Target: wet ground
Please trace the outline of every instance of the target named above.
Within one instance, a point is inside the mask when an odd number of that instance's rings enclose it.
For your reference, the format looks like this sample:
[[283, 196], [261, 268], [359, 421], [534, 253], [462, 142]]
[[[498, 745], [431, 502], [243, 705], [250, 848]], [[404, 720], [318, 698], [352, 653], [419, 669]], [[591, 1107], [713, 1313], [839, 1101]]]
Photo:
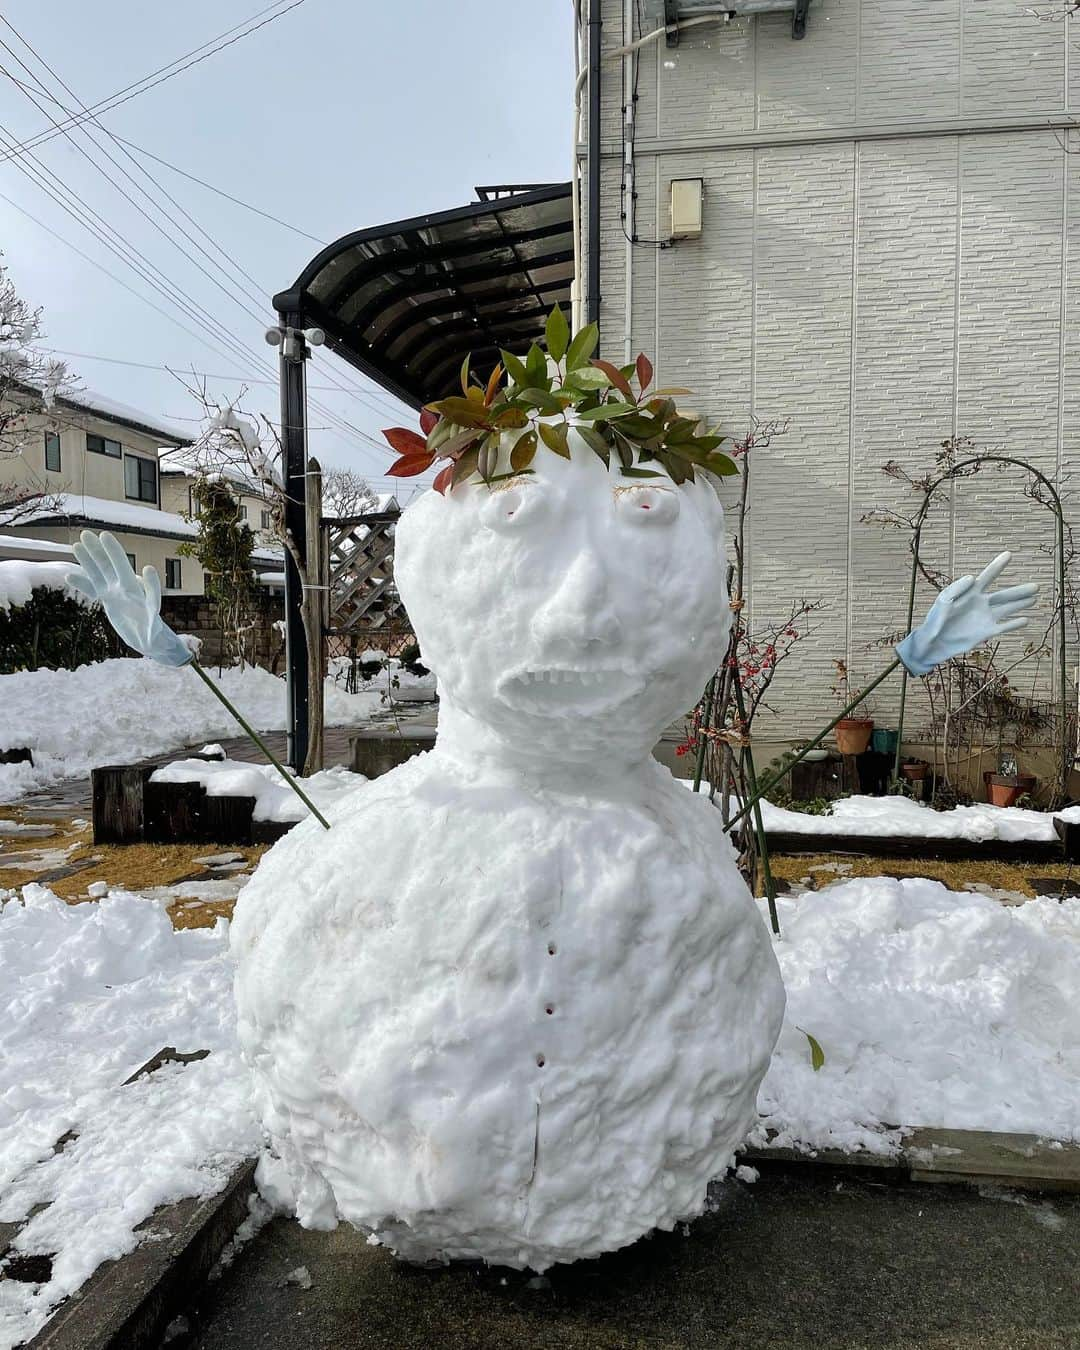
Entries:
[[1047, 1197], [843, 1178], [836, 1170], [765, 1170], [757, 1184], [730, 1183], [720, 1190], [716, 1211], [683, 1231], [653, 1236], [618, 1254], [553, 1270], [539, 1282], [527, 1273], [462, 1264], [433, 1270], [404, 1266], [345, 1226], [331, 1233], [305, 1232], [293, 1221], [275, 1220], [248, 1245], [189, 1313], [187, 1333], [170, 1342], [170, 1350], [248, 1350], [253, 1347], [323, 1350], [501, 1350], [514, 1346], [550, 1350], [691, 1350], [713, 1347], [783, 1350], [861, 1350], [866, 1347], [984, 1350], [1051, 1350], [1080, 1347], [1080, 1195]]

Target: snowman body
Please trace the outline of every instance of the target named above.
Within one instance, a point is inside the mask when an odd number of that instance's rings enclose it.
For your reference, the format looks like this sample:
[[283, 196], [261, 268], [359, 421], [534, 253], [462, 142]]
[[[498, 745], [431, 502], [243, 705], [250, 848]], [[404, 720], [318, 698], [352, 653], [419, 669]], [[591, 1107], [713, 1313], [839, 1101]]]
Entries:
[[419, 501], [399, 526], [397, 578], [428, 662], [439, 676], [442, 701], [437, 747], [335, 804], [329, 833], [309, 819], [272, 849], [241, 896], [234, 925], [240, 1036], [275, 1159], [301, 1223], [322, 1227], [346, 1219], [410, 1259], [474, 1258], [534, 1269], [598, 1254], [702, 1212], [709, 1180], [723, 1174], [754, 1118], [756, 1093], [780, 1028], [784, 994], [768, 934], [738, 870], [718, 812], [648, 756], [659, 731], [697, 692], [721, 657], [730, 619], [717, 571], [722, 562], [722, 515], [708, 484], [622, 489], [589, 454], [498, 494], [481, 486]]

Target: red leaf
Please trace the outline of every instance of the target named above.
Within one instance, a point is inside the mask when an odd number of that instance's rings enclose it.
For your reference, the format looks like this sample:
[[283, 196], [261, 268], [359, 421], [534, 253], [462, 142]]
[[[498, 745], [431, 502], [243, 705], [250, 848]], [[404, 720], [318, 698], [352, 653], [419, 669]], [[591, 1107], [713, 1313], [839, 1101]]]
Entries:
[[636, 362], [636, 371], [640, 388], [642, 392], [648, 387], [652, 380], [653, 376], [653, 368], [649, 360], [644, 353], [639, 353]]
[[387, 429], [383, 429], [382, 433], [391, 446], [402, 455], [428, 454], [425, 440], [415, 432], [401, 427], [395, 427]]
[[421, 411], [419, 422], [420, 428], [425, 436], [429, 435], [438, 423], [440, 419], [438, 413], [426, 408]]
[[433, 481], [432, 485], [435, 491], [444, 494], [447, 487], [450, 485], [456, 465], [452, 463], [438, 473]]
[[601, 359], [597, 358], [590, 361], [591, 365], [603, 371], [613, 386], [619, 390], [628, 402], [636, 404], [637, 400], [627, 380], [620, 370], [611, 363]]
[[434, 461], [435, 456], [427, 451], [421, 453], [404, 455], [392, 464], [387, 471], [387, 475], [402, 477], [416, 476], [429, 468]]

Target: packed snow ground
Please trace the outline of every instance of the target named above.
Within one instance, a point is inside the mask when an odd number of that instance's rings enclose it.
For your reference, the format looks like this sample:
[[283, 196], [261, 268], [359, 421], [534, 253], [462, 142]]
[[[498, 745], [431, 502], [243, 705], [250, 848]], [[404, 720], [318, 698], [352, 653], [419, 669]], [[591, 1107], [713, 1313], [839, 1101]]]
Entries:
[[[43, 670], [0, 675], [0, 748], [30, 746], [35, 764], [0, 765], [0, 803], [66, 778], [86, 776], [97, 765], [130, 762], [204, 740], [240, 734], [240, 727], [192, 670], [168, 668], [147, 660], [123, 658], [82, 666], [74, 670]], [[257, 730], [281, 730], [286, 724], [285, 680], [259, 667], [207, 672]], [[328, 680], [326, 687], [326, 720], [329, 725], [353, 725], [369, 719], [382, 705], [374, 685], [352, 695]]]
[[811, 815], [778, 807], [766, 801], [762, 801], [763, 823], [767, 831], [809, 834], [840, 834], [869, 837], [909, 836], [931, 839], [958, 839], [972, 842], [995, 841], [1052, 841], [1057, 838], [1053, 824], [1054, 814], [1073, 823], [1080, 822], [1080, 805], [1052, 813], [1014, 807], [1004, 808], [981, 803], [938, 811], [923, 803], [898, 795], [879, 797], [857, 795], [836, 800], [829, 815]]
[[[135, 1228], [158, 1207], [188, 1196], [209, 1196], [222, 1189], [236, 1165], [260, 1146], [249, 1104], [247, 1080], [236, 1048], [227, 926], [175, 932], [161, 905], [125, 892], [70, 908], [39, 885], [0, 905], [0, 989], [4, 990], [0, 1034], [0, 1221], [24, 1219], [34, 1206], [45, 1206], [24, 1224], [13, 1244], [17, 1252], [54, 1254], [52, 1277], [45, 1286], [0, 1279], [0, 1347], [7, 1348], [34, 1334], [58, 1302], [78, 1288], [101, 1262], [136, 1246]], [[121, 1083], [166, 1044], [185, 1052], [208, 1048], [210, 1055], [201, 1061], [164, 1067], [124, 1087]], [[69, 1131], [77, 1135], [57, 1154], [53, 1146]]]
[[[159, 1204], [218, 1191], [237, 1162], [260, 1148], [235, 1037], [231, 963], [224, 920], [214, 929], [174, 932], [162, 908], [185, 887], [113, 893], [100, 901], [68, 907], [38, 885], [0, 904], [0, 1221], [23, 1219], [36, 1204], [51, 1202], [22, 1228], [15, 1250], [56, 1252], [52, 1280], [45, 1287], [0, 1280], [0, 1350], [34, 1333], [55, 1305], [107, 1259], [135, 1246], [134, 1230]], [[930, 1126], [1015, 1131], [1080, 1141], [1080, 1050], [1075, 1033], [1080, 994], [1080, 900], [1033, 900], [1012, 909], [980, 895], [950, 892], [936, 882], [869, 877], [779, 903], [783, 937], [775, 944], [789, 996], [784, 1028], [759, 1098], [761, 1125], [778, 1131], [776, 1144], [894, 1151], [901, 1136], [885, 1126]], [[122, 1081], [164, 1045], [212, 1051], [202, 1062], [168, 1066], [123, 1088]], [[814, 1072], [806, 1032], [820, 1042], [826, 1062]], [[52, 1146], [69, 1130], [79, 1136], [56, 1155]]]
[[[784, 1027], [758, 1099], [763, 1125], [779, 1131], [776, 1144], [894, 1152], [899, 1136], [881, 1126], [929, 1126], [1029, 1133], [1080, 1141], [1080, 1041], [1076, 1035], [1080, 1005], [1080, 899], [1039, 898], [1011, 908], [977, 893], [956, 893], [929, 879], [866, 878], [848, 881], [793, 899], [777, 899], [782, 936], [775, 946], [789, 997]], [[826, 1056], [823, 1067], [813, 1071], [806, 1032], [817, 1040]]]

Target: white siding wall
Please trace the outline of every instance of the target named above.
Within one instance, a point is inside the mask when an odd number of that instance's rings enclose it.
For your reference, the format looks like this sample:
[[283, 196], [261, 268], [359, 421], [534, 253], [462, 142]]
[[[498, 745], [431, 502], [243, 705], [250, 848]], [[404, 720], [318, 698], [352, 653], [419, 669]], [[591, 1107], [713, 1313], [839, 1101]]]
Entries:
[[[845, 657], [858, 680], [875, 674], [886, 658], [867, 646], [904, 622], [908, 570], [907, 540], [860, 522], [873, 506], [918, 504], [879, 469], [888, 459], [925, 472], [944, 438], [960, 434], [1028, 458], [1060, 484], [1071, 518], [1080, 525], [1071, 467], [1080, 459], [1080, 360], [1072, 334], [1080, 277], [1080, 156], [1065, 153], [1069, 99], [1080, 106], [1080, 27], [1038, 21], [1012, 0], [828, 0], [811, 8], [807, 39], [791, 41], [789, 14], [689, 30], [675, 50], [659, 42], [639, 58], [635, 146], [638, 236], [658, 240], [667, 231], [668, 184], [673, 177], [702, 176], [705, 192], [704, 237], [661, 250], [644, 243], [633, 247], [629, 326], [626, 308], [627, 245], [620, 221], [622, 63], [604, 62], [601, 345], [611, 358], [643, 348], [654, 357], [660, 382], [693, 388], [696, 406], [738, 434], [751, 418], [790, 418], [790, 431], [755, 463], [752, 498], [750, 601], [754, 618], [779, 617], [792, 597], [828, 598], [822, 629], [779, 679], [780, 721], [764, 727], [778, 736], [804, 734], [830, 711], [831, 658]], [[951, 507], [927, 533], [924, 553], [955, 575], [984, 563], [1001, 545], [1015, 550], [1014, 578], [1033, 576], [1052, 592], [1052, 517], [1023, 498], [1019, 475], [986, 474], [955, 488]], [[602, 0], [606, 49], [627, 41], [621, 0]], [[896, 688], [876, 702], [880, 722], [890, 721]], [[1053, 672], [1045, 662], [1036, 682], [1048, 692]]]

